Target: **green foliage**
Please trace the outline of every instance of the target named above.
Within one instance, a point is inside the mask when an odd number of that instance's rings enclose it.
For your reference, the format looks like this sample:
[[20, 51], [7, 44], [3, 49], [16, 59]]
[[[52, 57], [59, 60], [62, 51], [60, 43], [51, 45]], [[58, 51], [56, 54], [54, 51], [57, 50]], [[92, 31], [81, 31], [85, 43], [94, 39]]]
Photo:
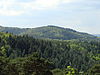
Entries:
[[89, 38], [97, 38], [95, 36], [85, 33], [78, 32], [74, 30], [66, 28], [59, 27], [55, 26], [43, 26], [45, 27], [33, 28], [29, 28], [31, 29], [27, 28], [26, 29], [24, 28], [25, 29], [15, 28], [5, 27], [1, 27], [0, 31], [3, 32], [7, 32], [19, 35], [27, 35], [31, 36], [35, 38], [40, 38], [55, 39], [68, 40], [73, 39], [86, 38], [84, 39]]
[[93, 56], [93, 59], [98, 60], [100, 60], [100, 54], [96, 54], [98, 55]]
[[[10, 71], [17, 70], [11, 73], [14, 74], [22, 73], [20, 74], [24, 75], [22, 74], [25, 73], [27, 74], [29, 71], [30, 74], [36, 74], [42, 72], [43, 74], [49, 72], [50, 72], [51, 74], [50, 69], [57, 68], [66, 68], [68, 65], [78, 69], [78, 71], [82, 72], [86, 72], [92, 65], [100, 63], [99, 57], [100, 53], [100, 40], [92, 39], [88, 40], [90, 39], [69, 40], [58, 40], [42, 39], [38, 39], [31, 37], [30, 37], [27, 35], [21, 36], [17, 36], [12, 34], [6, 33], [0, 33], [0, 56], [7, 57], [11, 59], [16, 59], [14, 60], [10, 60], [10, 64], [9, 63], [9, 62], [5, 64], [9, 64], [8, 66], [6, 65], [5, 70], [9, 71], [8, 72], [9, 75], [10, 73]], [[63, 74], [63, 70], [62, 72], [59, 72], [59, 74]], [[31, 68], [31, 66], [35, 66], [35, 68]], [[54, 64], [53, 66], [50, 62], [52, 62]], [[39, 68], [37, 69], [41, 72], [38, 72], [36, 68]], [[47, 67], [47, 63], [49, 64]], [[46, 61], [44, 60], [45, 59], [47, 59]], [[43, 68], [43, 70], [40, 69]], [[34, 53], [35, 51], [35, 55]], [[45, 58], [42, 59], [41, 58]], [[51, 61], [49, 62], [47, 61]], [[6, 35], [8, 36], [5, 36]]]
[[70, 67], [72, 66], [67, 66], [67, 69], [65, 71], [65, 75], [78, 75], [79, 74], [77, 69]]
[[10, 59], [2, 57], [0, 57], [0, 75], [53, 75], [51, 71], [50, 72], [52, 65], [51, 67], [51, 63], [47, 62], [44, 60], [35, 56], [36, 57], [30, 56], [29, 57], [19, 58], [14, 59]]
[[100, 64], [95, 64], [97, 65], [91, 66], [93, 67], [89, 69], [87, 73], [87, 75], [100, 75]]
[[7, 72], [7, 66], [9, 62], [9, 59], [8, 58], [2, 57], [0, 55], [0, 75], [4, 75], [8, 74], [4, 72]]
[[53, 75], [64, 75], [64, 72], [60, 69], [56, 69], [52, 70]]

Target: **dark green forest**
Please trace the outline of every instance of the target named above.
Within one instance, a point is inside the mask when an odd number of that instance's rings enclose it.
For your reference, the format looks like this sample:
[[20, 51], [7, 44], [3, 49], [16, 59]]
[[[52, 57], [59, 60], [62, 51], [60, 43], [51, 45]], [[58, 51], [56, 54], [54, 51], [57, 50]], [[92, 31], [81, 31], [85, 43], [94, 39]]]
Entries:
[[28, 35], [13, 35], [12, 33], [8, 33], [0, 32], [0, 75], [100, 75], [100, 40], [98, 39], [91, 38], [91, 39], [86, 38], [82, 39], [65, 40], [43, 39], [38, 39], [31, 37]]

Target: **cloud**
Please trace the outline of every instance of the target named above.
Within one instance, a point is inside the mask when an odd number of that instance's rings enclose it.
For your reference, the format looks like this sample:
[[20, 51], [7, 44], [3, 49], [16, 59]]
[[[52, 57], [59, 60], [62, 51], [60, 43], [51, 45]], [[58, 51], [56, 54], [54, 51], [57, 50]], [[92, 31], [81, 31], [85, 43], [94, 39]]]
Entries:
[[53, 9], [57, 7], [62, 3], [68, 3], [72, 1], [73, 0], [32, 0], [34, 1], [30, 0], [26, 1], [28, 0], [23, 1], [25, 0], [21, 1], [15, 0], [0, 0], [0, 15], [9, 16], [15, 16], [23, 14], [27, 12], [27, 11], [34, 10], [43, 10], [47, 9], [45, 10], [52, 8]]
[[19, 5], [20, 4], [15, 2], [17, 1], [13, 0], [0, 0], [0, 15], [3, 16], [16, 16], [22, 14], [24, 12], [21, 10], [16, 10], [18, 9], [14, 7]]
[[22, 8], [23, 6], [24, 8], [25, 9], [29, 9], [27, 8], [34, 10], [39, 10], [52, 9], [57, 8], [60, 4], [64, 3], [68, 3], [73, 1], [71, 0], [34, 0], [36, 1], [32, 1], [25, 3], [27, 2], [21, 3]]
[[[75, 4], [71, 4], [71, 6], [69, 7], [65, 7], [63, 8], [72, 9], [79, 9], [81, 8], [79, 7], [83, 7], [80, 9], [82, 9], [83, 11], [83, 9], [82, 8], [85, 8], [86, 9], [90, 8], [88, 9], [92, 8], [94, 5], [93, 6], [94, 2], [96, 5], [94, 6], [96, 6], [99, 0], [93, 1], [95, 0], [86, 0], [88, 1], [84, 0], [0, 0], [0, 15], [3, 16], [1, 15], [6, 16], [18, 16], [19, 15], [31, 13], [31, 11], [33, 11], [40, 10], [38, 11], [45, 10], [56, 9], [60, 7], [60, 5], [64, 5], [63, 4], [67, 5], [71, 3], [76, 3], [76, 6]], [[88, 5], [85, 5], [86, 4]], [[91, 4], [93, 5], [90, 5]]]

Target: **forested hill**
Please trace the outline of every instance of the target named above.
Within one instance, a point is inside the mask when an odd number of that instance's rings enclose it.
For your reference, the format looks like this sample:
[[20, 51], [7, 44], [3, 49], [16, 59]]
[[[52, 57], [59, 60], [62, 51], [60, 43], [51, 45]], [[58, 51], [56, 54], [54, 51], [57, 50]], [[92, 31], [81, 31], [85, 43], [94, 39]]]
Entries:
[[84, 39], [89, 38], [89, 39], [92, 38], [97, 38], [94, 36], [86, 33], [78, 32], [76, 31], [68, 28], [64, 28], [55, 26], [46, 26], [35, 28], [19, 28], [7, 27], [3, 27], [1, 26], [0, 28], [0, 32], [8, 32], [19, 35], [27, 35], [31, 36], [35, 38], [40, 38], [55, 39], [68, 40], [75, 39], [86, 38]]
[[[0, 33], [0, 64], [3, 64], [0, 68], [1, 69], [0, 72], [1, 73], [9, 72], [10, 74], [10, 71], [19, 73], [20, 72], [26, 73], [25, 75], [32, 75], [33, 72], [40, 73], [46, 72], [46, 74], [35, 74], [38, 75], [47, 75], [48, 73], [49, 67], [51, 67], [52, 66], [46, 67], [48, 66], [43, 60], [35, 58], [24, 58], [29, 56], [33, 53], [36, 52], [38, 53], [40, 58], [44, 58], [53, 63], [55, 69], [58, 68], [63, 69], [67, 67], [68, 66], [73, 66], [71, 67], [76, 68], [78, 72], [82, 71], [83, 73], [87, 72], [88, 69], [92, 67], [92, 66], [96, 64], [100, 64], [100, 41], [98, 40], [87, 40], [89, 41], [81, 40], [62, 40], [64, 41], [59, 40], [55, 40], [43, 39], [45, 40], [39, 39], [35, 39], [32, 37], [28, 37], [27, 35], [23, 36], [17, 36], [7, 33]], [[9, 61], [11, 62], [10, 64], [6, 62], [9, 60], [4, 60], [1, 56], [7, 58], [16, 59], [14, 58], [24, 57], [18, 61], [19, 60]], [[12, 74], [9, 75], [16, 75], [16, 73]], [[95, 69], [93, 72], [94, 74], [96, 71]], [[5, 74], [0, 74], [3, 75], [7, 75]], [[28, 73], [32, 73], [30, 74], [26, 74]], [[99, 73], [100, 71], [100, 70], [98, 70]], [[70, 69], [70, 67], [68, 67], [69, 69]], [[43, 70], [41, 69], [42, 67], [43, 69]], [[61, 74], [64, 75], [66, 74]], [[32, 68], [31, 66], [32, 64]], [[100, 67], [98, 68], [100, 69]], [[65, 73], [67, 73], [66, 71]], [[73, 70], [72, 68], [71, 69]]]

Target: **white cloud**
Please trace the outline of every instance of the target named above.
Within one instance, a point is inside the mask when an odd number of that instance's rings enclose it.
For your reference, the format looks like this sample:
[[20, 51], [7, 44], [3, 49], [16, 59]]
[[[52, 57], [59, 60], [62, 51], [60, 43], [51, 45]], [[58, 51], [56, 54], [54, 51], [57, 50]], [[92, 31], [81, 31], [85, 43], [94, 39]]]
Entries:
[[24, 13], [23, 11], [10, 10], [0, 10], [0, 15], [5, 16], [17, 16]]
[[74, 1], [72, 0], [38, 0], [26, 2], [19, 2], [16, 0], [0, 0], [0, 15], [11, 16], [15, 16], [20, 15], [27, 12], [27, 11], [34, 10], [39, 10], [50, 9], [51, 8], [52, 9], [57, 7], [62, 3], [68, 3]]
[[[27, 3], [26, 0], [25, 1], [23, 0], [22, 1], [18, 0], [0, 0], [0, 15], [9, 16], [16, 16], [24, 14], [31, 13], [31, 11], [40, 10], [46, 10], [60, 8], [58, 7], [62, 4], [65, 4], [73, 2], [78, 2], [82, 3], [87, 2], [89, 1], [89, 3], [91, 2], [89, 0], [85, 1], [87, 0], [27, 0]], [[64, 7], [68, 9], [75, 8], [77, 6], [76, 10], [77, 9], [79, 9], [81, 7], [80, 4], [78, 5], [73, 6], [75, 5], [71, 5], [71, 7]], [[85, 8], [84, 3], [83, 5], [86, 10], [88, 8], [90, 9], [91, 7], [87, 7]]]
[[61, 3], [68, 3], [72, 1], [70, 0], [37, 0], [33, 1], [25, 3], [20, 3], [23, 8], [24, 6], [24, 9], [29, 9], [27, 8], [35, 10], [47, 9], [54, 8], [58, 7]]
[[0, 15], [5, 16], [15, 16], [19, 15], [23, 13], [23, 11], [19, 10], [17, 10], [13, 7], [19, 5], [19, 4], [14, 1], [16, 0], [0, 0]]

